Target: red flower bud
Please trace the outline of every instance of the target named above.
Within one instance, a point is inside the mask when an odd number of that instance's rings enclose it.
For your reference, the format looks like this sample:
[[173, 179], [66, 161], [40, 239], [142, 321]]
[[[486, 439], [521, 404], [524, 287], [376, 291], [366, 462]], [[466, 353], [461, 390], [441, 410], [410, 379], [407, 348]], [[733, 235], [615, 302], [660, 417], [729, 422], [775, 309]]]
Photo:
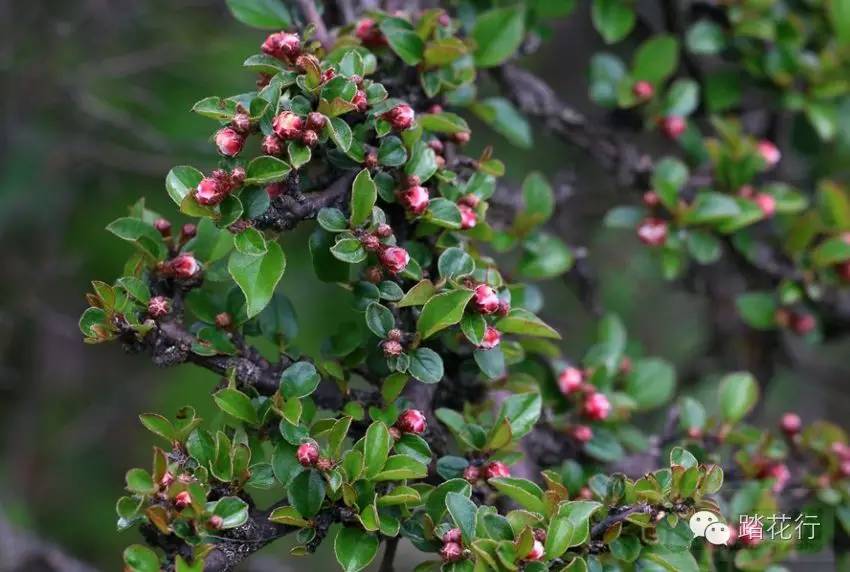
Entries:
[[494, 348], [499, 345], [500, 341], [501, 335], [499, 331], [493, 327], [488, 325], [485, 331], [484, 337], [478, 347], [484, 349], [490, 349]]
[[212, 515], [208, 521], [208, 526], [210, 529], [217, 530], [221, 528], [223, 524], [223, 518], [218, 515]]
[[477, 195], [471, 193], [465, 195], [459, 199], [459, 203], [467, 206], [474, 209], [480, 204], [481, 200]]
[[800, 432], [802, 425], [802, 421], [799, 415], [792, 412], [788, 412], [783, 415], [780, 422], [780, 428], [786, 435], [791, 436], [795, 435]]
[[311, 148], [315, 146], [318, 142], [319, 138], [317, 132], [312, 130], [308, 129], [302, 133], [302, 143], [306, 146]]
[[392, 426], [388, 428], [388, 429], [389, 434], [393, 441], [397, 441], [401, 438], [402, 434], [400, 430], [396, 427]]
[[559, 374], [558, 381], [558, 385], [559, 389], [563, 395], [569, 395], [578, 392], [584, 382], [585, 377], [583, 371], [574, 367], [567, 367]]
[[442, 543], [462, 543], [462, 533], [460, 528], [453, 528], [448, 531], [442, 536]]
[[407, 266], [410, 258], [408, 252], [403, 248], [394, 246], [383, 250], [380, 254], [380, 258], [381, 262], [386, 269], [393, 274], [401, 273]]
[[463, 476], [464, 479], [471, 483], [475, 483], [480, 479], [481, 475], [481, 471], [477, 466], [473, 465], [469, 465], [464, 469]]
[[148, 313], [151, 317], [156, 318], [167, 315], [170, 311], [171, 307], [169, 299], [163, 296], [153, 296], [148, 303]]
[[661, 128], [664, 135], [671, 139], [677, 139], [687, 130], [687, 122], [683, 117], [677, 116], [669, 116], [661, 119]]
[[406, 104], [400, 104], [383, 114], [383, 118], [389, 122], [395, 130], [402, 131], [408, 129], [413, 125], [415, 118], [415, 114], [412, 108]]
[[772, 487], [772, 491], [777, 494], [781, 492], [784, 489], [791, 477], [788, 467], [783, 463], [778, 463], [770, 466], [767, 470], [765, 476], [774, 479], [774, 483]]
[[233, 120], [231, 122], [231, 126], [237, 131], [244, 134], [250, 131], [251, 127], [251, 120], [248, 114], [243, 112], [235, 113]]
[[310, 130], [317, 131], [321, 131], [325, 126], [327, 122], [327, 118], [322, 114], [318, 112], [310, 112], [307, 116], [306, 128]]
[[187, 223], [181, 226], [181, 237], [184, 241], [192, 238], [196, 236], [197, 232], [197, 226], [192, 223]]
[[473, 209], [468, 206], [464, 204], [460, 204], [458, 207], [461, 214], [461, 229], [467, 230], [472, 228], [476, 226], [477, 222], [477, 213]]
[[273, 183], [268, 185], [265, 189], [270, 198], [273, 199], [279, 196], [284, 193], [285, 189], [284, 185], [278, 181], [277, 183]]
[[642, 196], [642, 200], [645, 206], [652, 208], [660, 204], [660, 200], [659, 196], [656, 192], [652, 191], [646, 191]]
[[360, 239], [360, 241], [365, 250], [370, 251], [374, 251], [378, 250], [382, 246], [377, 236], [370, 234], [364, 234]]
[[185, 507], [190, 505], [192, 500], [189, 491], [181, 491], [175, 496], [174, 501], [175, 506], [179, 509], [185, 508]]
[[193, 277], [199, 273], [201, 268], [199, 263], [197, 261], [191, 254], [185, 253], [177, 256], [168, 263], [169, 268], [178, 279], [188, 279]]
[[755, 202], [766, 218], [770, 218], [775, 214], [776, 208], [776, 200], [772, 195], [765, 193], [758, 193], [754, 199]]
[[322, 78], [322, 83], [326, 83], [335, 77], [336, 77], [336, 73], [334, 69], [333, 68], [329, 68], [325, 70], [322, 73], [321, 80]]
[[603, 420], [607, 418], [611, 411], [611, 404], [605, 395], [601, 393], [595, 393], [588, 396], [585, 400], [582, 411], [585, 416], [592, 420]]
[[668, 229], [666, 221], [656, 218], [646, 218], [637, 228], [637, 237], [646, 245], [655, 247], [663, 245], [666, 241]]
[[687, 435], [692, 439], [701, 439], [703, 435], [703, 432], [701, 428], [695, 426], [687, 428]]
[[231, 182], [234, 187], [238, 187], [243, 184], [247, 174], [244, 167], [238, 166], [231, 171], [230, 178]]
[[365, 276], [368, 281], [374, 284], [380, 283], [383, 279], [383, 272], [380, 267], [376, 266], [370, 266], [365, 271]]
[[367, 98], [365, 91], [358, 89], [355, 94], [354, 98], [352, 100], [352, 104], [356, 105], [356, 110], [362, 113], [366, 111], [368, 107], [368, 103]]
[[284, 150], [282, 141], [274, 134], [269, 134], [264, 137], [262, 141], [261, 147], [264, 154], [274, 156], [279, 156], [283, 154]]
[[232, 318], [230, 314], [226, 312], [221, 312], [215, 316], [215, 323], [216, 327], [220, 329], [224, 329], [229, 328], [232, 324]]
[[428, 112], [431, 114], [439, 114], [443, 112], [443, 107], [437, 103], [433, 104], [428, 108]]
[[400, 342], [403, 338], [404, 334], [401, 330], [397, 328], [392, 328], [387, 334], [387, 339]]
[[168, 238], [171, 233], [171, 222], [164, 218], [157, 218], [154, 223], [154, 227], [164, 238]]
[[837, 273], [842, 280], [846, 282], [850, 282], [850, 261], [846, 261], [838, 264], [835, 268]]
[[469, 142], [471, 137], [471, 133], [466, 131], [462, 131], [451, 135], [454, 142], [460, 145], [464, 145]]
[[383, 352], [386, 357], [392, 357], [397, 356], [403, 353], [403, 347], [401, 343], [397, 341], [393, 340], [386, 340], [381, 345]]
[[535, 540], [545, 543], [547, 536], [546, 530], [541, 528], [538, 528], [534, 529], [533, 533]]
[[633, 86], [632, 91], [635, 97], [636, 97], [640, 100], [647, 100], [654, 96], [654, 88], [650, 82], [646, 81], [637, 81]]
[[495, 290], [486, 284], [480, 284], [475, 287], [472, 301], [474, 309], [479, 312], [485, 314], [491, 314], [495, 312], [499, 309], [500, 300]]
[[463, 547], [458, 543], [454, 542], [450, 542], [444, 544], [440, 551], [440, 556], [444, 562], [454, 562], [463, 559]]
[[263, 43], [261, 47], [263, 52], [279, 59], [293, 59], [300, 53], [301, 47], [299, 36], [295, 34], [283, 32], [278, 32], [269, 35]]
[[438, 155], [442, 154], [444, 150], [444, 146], [442, 142], [438, 139], [435, 138], [428, 141], [428, 146]]
[[348, 79], [357, 86], [359, 87], [362, 83], [363, 81], [363, 77], [357, 74], [352, 74]]
[[357, 22], [355, 30], [356, 37], [365, 45], [369, 47], [377, 47], [386, 45], [387, 41], [374, 20], [370, 18], [363, 18]]
[[572, 435], [574, 439], [580, 443], [586, 443], [590, 441], [593, 437], [593, 431], [589, 426], [585, 425], [577, 425], [572, 428]]
[[420, 434], [426, 430], [427, 426], [426, 418], [422, 412], [416, 409], [407, 409], [401, 413], [396, 423], [396, 425], [402, 432]]
[[500, 300], [498, 309], [496, 313], [500, 316], [506, 316], [509, 314], [511, 307], [509, 302], [505, 300]]
[[319, 458], [319, 450], [316, 444], [312, 442], [306, 442], [298, 446], [296, 453], [296, 458], [301, 465], [306, 467], [315, 465]]
[[322, 457], [317, 461], [315, 465], [317, 470], [325, 472], [333, 469], [334, 464], [332, 460], [327, 458]]
[[365, 155], [363, 165], [368, 169], [373, 169], [377, 168], [378, 164], [378, 155], [374, 152], [370, 152]]
[[218, 204], [225, 198], [226, 194], [223, 190], [220, 180], [206, 176], [198, 185], [195, 191], [195, 199], [200, 205], [211, 206]]
[[174, 480], [174, 476], [170, 472], [166, 471], [160, 479], [159, 484], [161, 488], [167, 488]]
[[508, 466], [502, 462], [498, 461], [494, 461], [487, 465], [484, 471], [484, 477], [487, 479], [502, 477], [510, 477], [510, 470]]
[[300, 137], [303, 125], [302, 119], [291, 111], [283, 111], [274, 118], [272, 123], [272, 127], [276, 134], [282, 139], [286, 141], [297, 139]]
[[544, 546], [540, 541], [534, 539], [533, 545], [529, 553], [525, 556], [525, 560], [532, 561], [536, 561], [541, 559], [545, 553]]
[[757, 143], [757, 149], [759, 154], [766, 164], [768, 168], [775, 166], [781, 159], [781, 152], [775, 144], [768, 140], [762, 140]]
[[388, 238], [393, 235], [393, 231], [391, 226], [385, 223], [381, 223], [376, 227], [375, 233], [378, 237], [383, 238]]
[[816, 321], [813, 315], [806, 313], [802, 313], [794, 315], [791, 322], [791, 326], [794, 332], [799, 335], [804, 335], [810, 333], [816, 326]]
[[399, 201], [408, 211], [416, 215], [420, 215], [424, 213], [428, 206], [430, 198], [428, 190], [424, 187], [420, 186], [414, 186], [402, 191], [399, 195]]

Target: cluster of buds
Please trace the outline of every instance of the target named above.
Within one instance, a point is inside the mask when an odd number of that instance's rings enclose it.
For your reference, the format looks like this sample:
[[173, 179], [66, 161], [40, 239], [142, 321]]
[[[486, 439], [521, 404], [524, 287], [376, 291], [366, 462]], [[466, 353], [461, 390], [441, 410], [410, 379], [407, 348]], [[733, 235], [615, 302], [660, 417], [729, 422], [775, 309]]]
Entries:
[[[579, 368], [568, 366], [563, 369], [558, 376], [557, 382], [560, 392], [566, 397], [583, 394], [582, 413], [585, 417], [591, 420], [605, 420], [611, 412], [611, 403], [605, 395], [597, 391], [595, 386], [586, 382], [586, 373]], [[574, 437], [579, 441], [584, 442], [589, 441], [592, 437], [592, 433], [589, 428], [582, 426], [576, 426], [572, 432]]]
[[412, 127], [415, 120], [415, 112], [408, 104], [399, 104], [382, 115], [383, 119], [390, 123], [393, 129], [397, 131], [403, 131]]
[[398, 193], [398, 200], [406, 210], [414, 215], [419, 216], [423, 214], [427, 210], [430, 200], [429, 192], [427, 188], [421, 186], [419, 177], [414, 175], [407, 178], [406, 183], [408, 187]]
[[210, 176], [202, 179], [195, 190], [194, 195], [195, 199], [200, 205], [207, 206], [213, 206], [220, 203], [234, 190], [241, 187], [246, 177], [246, 173], [243, 167], [236, 167], [230, 172], [220, 169], [214, 170]]
[[367, 47], [379, 47], [387, 45], [387, 40], [375, 21], [370, 18], [363, 18], [357, 22], [355, 30], [355, 36]]
[[381, 346], [385, 356], [389, 358], [401, 355], [405, 351], [402, 342], [404, 335], [399, 329], [393, 328], [387, 334], [387, 339], [383, 341]]
[[315, 442], [309, 441], [299, 445], [296, 451], [296, 459], [303, 467], [314, 467], [321, 471], [327, 471], [332, 469], [334, 464], [331, 460], [320, 456], [319, 448]]
[[676, 140], [686, 131], [687, 127], [686, 119], [680, 116], [668, 116], [661, 119], [659, 122], [662, 133], [671, 140]]
[[427, 428], [427, 422], [424, 414], [420, 411], [416, 409], [405, 409], [399, 416], [394, 426], [401, 432], [404, 433], [421, 434], [425, 432]]
[[269, 35], [265, 40], [261, 46], [262, 51], [266, 54], [286, 62], [293, 62], [301, 53], [301, 42], [297, 33], [289, 33], [281, 31]]
[[845, 443], [839, 441], [833, 443], [831, 447], [832, 452], [837, 456], [838, 464], [838, 475], [843, 478], [850, 477], [850, 447]]
[[163, 264], [161, 268], [163, 274], [182, 280], [188, 280], [196, 277], [201, 271], [201, 266], [191, 253], [182, 253]]
[[477, 483], [482, 478], [488, 480], [492, 478], [505, 477], [510, 477], [510, 469], [506, 464], [500, 461], [492, 461], [483, 466], [475, 464], [471, 464], [467, 466], [463, 473], [463, 478], [471, 484]]
[[442, 538], [443, 545], [439, 551], [442, 561], [448, 563], [459, 561], [465, 557], [462, 541], [462, 531], [458, 528], [453, 528], [446, 532]]
[[502, 316], [507, 315], [510, 309], [510, 303], [500, 300], [499, 296], [493, 288], [486, 284], [480, 284], [474, 287], [474, 293], [472, 301], [473, 307], [476, 311], [482, 314], [493, 314], [497, 313]]
[[166, 296], [155, 296], [150, 298], [148, 305], [148, 312], [149, 316], [155, 319], [168, 315], [171, 310], [171, 302]]
[[655, 247], [662, 246], [666, 242], [668, 231], [668, 226], [666, 221], [662, 219], [654, 217], [650, 217], [643, 220], [637, 227], [637, 235], [640, 241], [649, 246]]
[[467, 194], [458, 201], [458, 206], [461, 216], [461, 230], [467, 230], [473, 228], [477, 225], [478, 220], [478, 216], [475, 209], [481, 200], [475, 194]]
[[815, 317], [810, 313], [803, 311], [795, 311], [785, 307], [777, 309], [775, 316], [775, 321], [778, 326], [789, 329], [798, 335], [806, 335], [812, 332], [816, 328], [817, 324]]

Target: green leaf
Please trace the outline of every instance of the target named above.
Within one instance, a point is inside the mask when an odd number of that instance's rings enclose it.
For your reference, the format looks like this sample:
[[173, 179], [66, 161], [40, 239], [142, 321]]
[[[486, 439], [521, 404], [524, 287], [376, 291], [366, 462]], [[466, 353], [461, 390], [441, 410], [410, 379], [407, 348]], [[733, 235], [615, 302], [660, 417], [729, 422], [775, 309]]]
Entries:
[[312, 524], [307, 520], [301, 517], [297, 510], [291, 506], [280, 506], [282, 507], [275, 508], [269, 516], [269, 520], [278, 524], [282, 524], [290, 526], [304, 527], [308, 527]]
[[472, 274], [475, 269], [475, 263], [471, 256], [464, 250], [458, 247], [450, 247], [441, 254], [438, 260], [438, 270], [440, 277], [447, 279], [451, 279]]
[[380, 473], [386, 462], [392, 441], [387, 427], [383, 422], [375, 421], [368, 428], [364, 439], [363, 448], [365, 468], [365, 476], [368, 478], [373, 478]]
[[409, 455], [400, 454], [389, 456], [382, 470], [372, 479], [377, 482], [392, 480], [400, 480], [424, 478], [428, 472], [427, 466], [420, 461]]
[[651, 181], [654, 189], [658, 194], [663, 204], [670, 209], [676, 208], [678, 201], [678, 193], [683, 189], [687, 182], [689, 177], [689, 171], [687, 167], [683, 162], [676, 158], [670, 157], [665, 157], [655, 164]]
[[366, 324], [373, 333], [380, 338], [386, 338], [389, 331], [395, 327], [395, 319], [391, 311], [383, 305], [374, 302], [369, 304], [366, 310]]
[[272, 298], [275, 288], [282, 277], [286, 266], [286, 260], [280, 245], [276, 242], [270, 242], [266, 253], [258, 256], [246, 254], [236, 251], [232, 252], [228, 261], [228, 271], [244, 294], [247, 304], [246, 311], [249, 319], [259, 314]]
[[389, 167], [398, 167], [404, 165], [408, 159], [407, 151], [402, 142], [397, 136], [388, 136], [381, 139], [381, 143], [378, 150], [378, 160], [381, 165]]
[[593, 0], [591, 13], [593, 25], [607, 43], [611, 44], [623, 39], [630, 33], [636, 21], [635, 10], [626, 0]]
[[300, 361], [291, 365], [282, 372], [280, 379], [280, 392], [287, 399], [303, 398], [308, 396], [313, 393], [320, 382], [321, 378], [313, 364], [305, 361]]
[[654, 84], [658, 84], [666, 79], [675, 71], [678, 64], [678, 42], [673, 36], [662, 34], [653, 37], [641, 44], [635, 54], [632, 67], [632, 75], [635, 80], [644, 80]]
[[434, 522], [439, 522], [447, 511], [446, 500], [449, 493], [460, 493], [467, 497], [471, 495], [471, 487], [469, 483], [463, 479], [455, 478], [444, 482], [438, 485], [428, 496], [426, 500], [426, 509], [428, 514]]
[[555, 204], [554, 195], [551, 187], [545, 177], [540, 172], [532, 172], [523, 180], [522, 189], [524, 207], [515, 220], [513, 226], [523, 234], [535, 227], [547, 221], [553, 215]]
[[677, 79], [670, 87], [665, 97], [663, 108], [665, 115], [672, 116], [686, 116], [693, 112], [697, 107], [699, 103], [699, 86], [695, 81], [688, 79]]
[[352, 144], [353, 134], [351, 128], [346, 122], [345, 120], [339, 117], [331, 117], [327, 123], [325, 128], [334, 142], [343, 152], [347, 152]]
[[496, 66], [503, 63], [516, 52], [522, 42], [525, 26], [525, 14], [522, 5], [495, 8], [481, 14], [477, 17], [471, 36], [475, 43], [474, 59], [477, 66], [483, 68]]
[[574, 531], [574, 527], [570, 519], [566, 516], [555, 516], [550, 521], [547, 531], [545, 545], [545, 554], [547, 559], [552, 559], [560, 557], [569, 548]]
[[526, 479], [503, 477], [489, 479], [487, 482], [497, 490], [515, 501], [523, 507], [533, 512], [544, 514], [546, 511], [543, 499], [543, 492], [538, 485]]
[[265, 254], [268, 250], [266, 241], [262, 234], [254, 228], [248, 228], [234, 236], [234, 247], [241, 253], [253, 256], [260, 256]]
[[776, 313], [778, 306], [775, 294], [772, 292], [749, 292], [739, 295], [736, 299], [736, 306], [744, 321], [750, 326], [756, 329], [765, 330], [775, 329], [776, 325]]
[[345, 238], [336, 242], [330, 249], [333, 256], [339, 260], [352, 264], [358, 263], [364, 261], [367, 256], [366, 252], [359, 240], [354, 238]]
[[164, 243], [161, 235], [150, 225], [138, 218], [124, 217], [111, 222], [106, 228], [109, 232], [124, 240], [132, 243], [146, 253], [156, 260], [164, 259], [167, 254], [167, 250]]
[[143, 545], [136, 544], [128, 547], [124, 550], [123, 559], [129, 570], [133, 572], [157, 572], [161, 571], [159, 558], [153, 550]]
[[431, 280], [427, 279], [422, 280], [412, 287], [407, 292], [397, 305], [399, 308], [403, 307], [424, 305], [437, 291]]
[[454, 522], [461, 531], [463, 540], [465, 544], [471, 543], [475, 538], [475, 532], [477, 521], [477, 506], [466, 495], [456, 492], [449, 492], [446, 496], [446, 507]]
[[241, 421], [254, 425], [259, 425], [259, 418], [256, 410], [248, 396], [236, 389], [230, 388], [225, 388], [213, 394], [213, 398], [219, 408], [228, 414]]
[[667, 362], [658, 358], [649, 358], [636, 361], [626, 379], [625, 391], [635, 402], [637, 408], [643, 410], [655, 408], [669, 401], [673, 394], [675, 386], [675, 369]]
[[310, 147], [303, 144], [292, 141], [287, 144], [287, 148], [291, 166], [296, 170], [300, 168], [311, 160], [311, 155], [312, 155]]
[[589, 78], [589, 95], [591, 100], [601, 106], [610, 108], [617, 107], [619, 99], [619, 87], [626, 74], [626, 68], [621, 59], [614, 55], [606, 53], [597, 53], [590, 59]]
[[494, 130], [503, 136], [512, 144], [520, 148], [527, 149], [531, 148], [533, 141], [531, 128], [526, 118], [514, 106], [510, 101], [501, 97], [490, 97], [474, 104], [470, 107], [474, 113]]
[[424, 43], [414, 30], [412, 25], [402, 18], [390, 17], [383, 20], [380, 25], [381, 30], [386, 38], [390, 47], [407, 65], [414, 66], [423, 60], [425, 47]]
[[292, 22], [291, 17], [282, 0], [226, 0], [227, 5], [234, 17], [239, 21], [249, 26], [261, 29], [278, 30], [291, 27]]
[[139, 418], [144, 427], [155, 434], [160, 436], [172, 443], [177, 437], [177, 431], [171, 422], [161, 415], [150, 413], [139, 415]]
[[504, 333], [510, 333], [522, 335], [556, 339], [561, 339], [561, 335], [557, 331], [531, 312], [523, 308], [516, 307], [512, 309], [508, 315], [498, 321], [495, 325], [497, 329]]
[[326, 230], [330, 232], [341, 232], [348, 229], [348, 221], [344, 214], [338, 208], [321, 208], [317, 216], [317, 222]]
[[567, 517], [573, 526], [573, 532], [570, 542], [570, 546], [577, 546], [583, 544], [588, 540], [590, 533], [589, 522], [592, 515], [602, 506], [600, 503], [592, 501], [570, 501], [560, 505], [557, 515], [557, 517]]
[[717, 23], [704, 19], [696, 22], [691, 26], [687, 33], [685, 42], [689, 51], [695, 54], [704, 55], [711, 55], [719, 53], [725, 46], [725, 38], [723, 30]]
[[434, 351], [426, 347], [420, 347], [410, 354], [410, 363], [408, 367], [408, 373], [421, 382], [430, 384], [439, 382], [443, 378], [444, 370], [442, 358]]
[[182, 203], [186, 196], [193, 192], [204, 177], [202, 172], [190, 166], [176, 166], [170, 170], [166, 178], [165, 184], [167, 192], [172, 199], [178, 206]]
[[456, 230], [461, 228], [461, 216], [459, 208], [454, 202], [444, 198], [436, 198], [430, 200], [425, 216], [425, 220], [441, 227]]
[[573, 254], [569, 247], [559, 238], [548, 233], [539, 232], [525, 241], [523, 254], [518, 264], [518, 270], [521, 275], [529, 279], [542, 280], [559, 276], [571, 268], [574, 260]]
[[320, 510], [325, 497], [325, 483], [324, 479], [318, 471], [312, 470], [308, 470], [300, 473], [293, 478], [291, 484], [288, 488], [288, 501], [299, 513], [302, 517], [309, 518], [315, 516]]
[[246, 169], [246, 174], [245, 185], [264, 185], [284, 179], [291, 169], [287, 163], [280, 159], [270, 156], [259, 156], [250, 161]]
[[696, 199], [685, 217], [686, 222], [693, 224], [710, 223], [737, 216], [741, 213], [741, 209], [733, 197], [717, 192], [700, 192], [696, 195]]
[[417, 323], [417, 330], [424, 339], [446, 328], [459, 322], [462, 318], [465, 307], [473, 295], [472, 290], [456, 289], [433, 296], [424, 306]]
[[837, 37], [841, 44], [845, 45], [850, 44], [850, 1], [846, 0], [826, 0], [826, 4], [828, 16]]
[[504, 400], [498, 419], [508, 419], [511, 428], [511, 432], [513, 439], [518, 439], [529, 433], [540, 417], [542, 406], [542, 400], [539, 393], [534, 392], [528, 393], [513, 395]]
[[[211, 511], [213, 515], [221, 517], [222, 521], [221, 529], [225, 530], [240, 526], [247, 522], [249, 514], [249, 507], [245, 501], [237, 497], [227, 496], [216, 501]], [[210, 510], [209, 504], [206, 510]]]
[[360, 528], [344, 527], [339, 529], [334, 541], [334, 550], [336, 558], [344, 572], [357, 572], [367, 567], [376, 556], [379, 546], [379, 541], [376, 536], [368, 534]]
[[126, 487], [128, 491], [139, 494], [151, 494], [157, 491], [157, 486], [150, 474], [143, 469], [137, 468], [132, 468], [126, 474]]
[[724, 376], [720, 383], [719, 396], [720, 412], [725, 421], [732, 423], [736, 423], [749, 413], [757, 403], [759, 396], [759, 387], [752, 375], [746, 372], [738, 372]]
[[835, 237], [822, 242], [819, 246], [815, 248], [811, 254], [812, 261], [816, 267], [824, 267], [850, 260], [850, 244], [842, 237]]
[[454, 134], [462, 132], [469, 132], [470, 129], [467, 123], [463, 118], [456, 114], [448, 112], [442, 112], [435, 114], [423, 114], [418, 117], [417, 121], [422, 128], [433, 133], [439, 133]]
[[710, 264], [717, 261], [722, 256], [722, 246], [720, 240], [713, 234], [707, 231], [695, 230], [691, 230], [687, 236], [687, 248], [692, 257], [700, 264]]
[[351, 213], [350, 222], [352, 227], [358, 227], [367, 221], [371, 214], [377, 198], [377, 188], [369, 173], [368, 169], [362, 169], [355, 179], [352, 186], [351, 203]]
[[421, 183], [425, 182], [433, 176], [437, 172], [436, 156], [435, 152], [424, 142], [420, 139], [415, 142], [411, 150], [410, 157], [405, 165], [405, 174], [410, 176], [414, 175], [420, 178]]

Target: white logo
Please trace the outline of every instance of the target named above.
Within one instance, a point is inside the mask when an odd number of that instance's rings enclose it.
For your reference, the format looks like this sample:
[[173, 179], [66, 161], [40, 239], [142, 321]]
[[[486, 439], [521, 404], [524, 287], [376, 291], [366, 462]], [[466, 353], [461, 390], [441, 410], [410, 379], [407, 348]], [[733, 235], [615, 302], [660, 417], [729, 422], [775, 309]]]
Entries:
[[709, 511], [699, 511], [692, 516], [689, 521], [689, 526], [696, 537], [705, 537], [711, 544], [718, 545], [722, 545], [726, 544], [731, 535], [730, 531], [727, 525], [721, 522], [717, 515]]

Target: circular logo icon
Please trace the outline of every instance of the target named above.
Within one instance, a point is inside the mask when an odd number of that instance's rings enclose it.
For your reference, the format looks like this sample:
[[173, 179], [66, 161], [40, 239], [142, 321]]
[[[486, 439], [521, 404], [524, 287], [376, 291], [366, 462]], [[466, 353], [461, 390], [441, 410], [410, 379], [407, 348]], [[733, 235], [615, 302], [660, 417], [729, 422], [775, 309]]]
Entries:
[[695, 536], [700, 537], [705, 536], [706, 529], [712, 524], [719, 522], [719, 517], [715, 514], [709, 511], [700, 511], [692, 515], [689, 521], [689, 526]]
[[708, 541], [710, 543], [714, 545], [726, 545], [731, 536], [729, 528], [725, 523], [717, 522], [708, 526], [705, 531], [705, 537]]

